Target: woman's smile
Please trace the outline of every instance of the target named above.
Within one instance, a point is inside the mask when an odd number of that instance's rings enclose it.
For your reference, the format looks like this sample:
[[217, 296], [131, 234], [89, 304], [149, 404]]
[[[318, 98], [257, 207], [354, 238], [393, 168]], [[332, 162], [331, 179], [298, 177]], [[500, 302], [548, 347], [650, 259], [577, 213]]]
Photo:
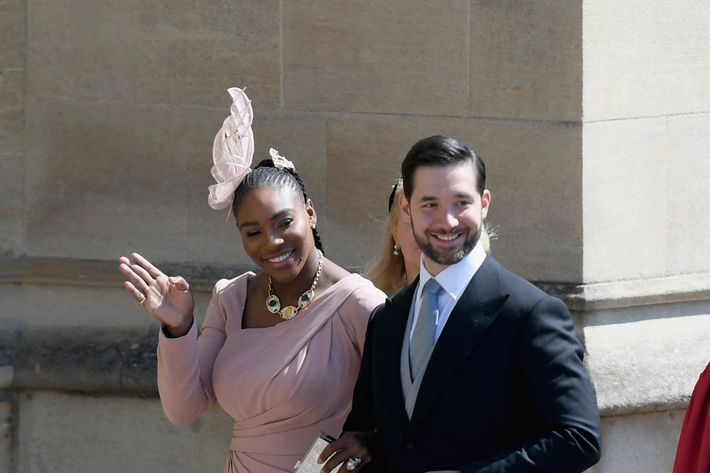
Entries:
[[269, 264], [275, 269], [279, 269], [285, 267], [290, 264], [290, 260], [296, 250], [291, 249], [272, 257], [263, 258], [263, 262], [264, 261]]

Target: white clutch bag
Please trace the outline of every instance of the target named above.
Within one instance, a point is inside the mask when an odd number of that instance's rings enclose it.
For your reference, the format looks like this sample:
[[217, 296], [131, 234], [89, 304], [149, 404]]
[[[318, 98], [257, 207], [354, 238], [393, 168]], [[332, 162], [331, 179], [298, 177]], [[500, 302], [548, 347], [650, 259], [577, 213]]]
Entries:
[[312, 445], [303, 458], [298, 461], [294, 467], [294, 472], [299, 473], [319, 473], [323, 466], [323, 464], [318, 464], [317, 460], [320, 454], [328, 444], [336, 439], [331, 436], [321, 432], [315, 440]]

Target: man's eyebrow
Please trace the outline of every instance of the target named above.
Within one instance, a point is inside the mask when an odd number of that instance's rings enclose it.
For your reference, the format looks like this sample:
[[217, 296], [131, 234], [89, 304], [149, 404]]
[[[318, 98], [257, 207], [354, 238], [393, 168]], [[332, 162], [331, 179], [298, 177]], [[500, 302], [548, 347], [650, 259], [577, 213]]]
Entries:
[[[269, 219], [271, 221], [277, 220], [290, 213], [294, 212], [294, 209], [290, 208], [286, 208], [270, 216]], [[252, 226], [258, 226], [258, 222], [254, 221], [248, 221], [241, 224], [237, 224], [237, 226], [240, 230], [245, 227]]]

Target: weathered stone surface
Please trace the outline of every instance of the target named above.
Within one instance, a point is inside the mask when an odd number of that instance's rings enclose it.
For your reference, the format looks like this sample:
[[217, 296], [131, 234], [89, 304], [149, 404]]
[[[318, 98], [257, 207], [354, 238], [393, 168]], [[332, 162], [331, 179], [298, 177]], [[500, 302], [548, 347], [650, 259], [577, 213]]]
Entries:
[[710, 233], [710, 191], [707, 186], [710, 181], [710, 113], [698, 115], [681, 115], [668, 118], [668, 202], [669, 207], [668, 222], [669, 235], [668, 242], [668, 271], [672, 274], [680, 274], [710, 271], [710, 241], [707, 237]]
[[[218, 409], [211, 410], [199, 421], [188, 426], [178, 427], [170, 424], [163, 414], [159, 401], [151, 399], [138, 399], [114, 397], [99, 397], [38, 391], [23, 394], [20, 400], [21, 413], [19, 431], [20, 445], [27, 446], [19, 451], [19, 471], [29, 473], [101, 471], [107, 473], [126, 472], [222, 471], [231, 435], [231, 421]], [[67, 454], [67, 445], [71, 445], [71, 454]]]
[[3, 0], [0, 4], [0, 70], [10, 68], [24, 68], [25, 63], [26, 37], [25, 33], [26, 19], [26, 0]]
[[672, 410], [652, 414], [609, 417], [602, 419], [603, 441], [603, 449], [601, 461], [587, 473], [667, 473], [672, 471], [678, 439], [684, 415], [684, 410]]
[[488, 121], [472, 124], [473, 133], [481, 135], [480, 153], [486, 161], [489, 186], [493, 196], [488, 220], [500, 236], [492, 243], [493, 255], [507, 267], [529, 280], [538, 281], [580, 282], [582, 273], [582, 223], [579, 217], [582, 212], [581, 161], [581, 126], [545, 122]]
[[105, 1], [80, 0], [59, 4], [50, 0], [29, 1], [28, 12], [28, 94], [34, 98], [59, 98], [101, 102], [112, 101], [190, 105], [221, 105], [225, 90], [230, 86], [248, 86], [252, 100], [260, 106], [279, 106], [281, 101], [281, 53], [279, 43], [280, 7], [278, 1], [245, 2], [201, 1], [145, 2], [134, 0], [117, 3]]
[[24, 178], [25, 162], [23, 154], [6, 154], [0, 153], [0, 202], [3, 202], [0, 206], [0, 256], [14, 256], [24, 253]]
[[0, 68], [0, 154], [6, 154], [11, 153], [18, 154], [23, 152], [25, 147], [24, 122], [24, 103], [25, 73], [24, 69], [4, 69]]
[[492, 243], [493, 254], [508, 267], [529, 279], [544, 281], [578, 282], [581, 278], [581, 149], [581, 132], [579, 127], [545, 122], [435, 118], [396, 117], [364, 115], [341, 115], [330, 118], [328, 124], [328, 238], [336, 238], [335, 259], [349, 265], [361, 265], [374, 255], [381, 240], [390, 185], [399, 173], [399, 166], [408, 149], [420, 138], [440, 133], [459, 137], [482, 156], [487, 166], [487, 184], [493, 195], [488, 221], [498, 232], [499, 238]]
[[25, 195], [26, 200], [27, 250], [30, 255], [73, 257], [92, 259], [114, 259], [123, 254], [138, 250], [154, 260], [185, 261], [187, 252], [187, 214], [188, 180], [186, 155], [194, 142], [209, 146], [209, 138], [193, 133], [195, 122], [189, 109], [111, 104], [89, 104], [70, 101], [42, 101], [28, 105], [28, 128], [36, 131], [28, 149], [28, 159], [33, 164], [27, 168]]
[[532, 2], [475, 0], [471, 2], [470, 21], [470, 115], [477, 117], [495, 117], [544, 119], [566, 121], [577, 121], [581, 119], [582, 87], [582, 1], [550, 0]]
[[119, 328], [147, 329], [151, 319], [143, 311], [136, 307], [135, 302], [123, 291], [121, 275], [116, 271], [116, 288], [71, 286], [41, 284], [37, 285], [2, 284], [0, 289], [5, 305], [0, 318], [19, 322], [22, 326], [50, 328], [92, 326], [106, 329]]
[[77, 391], [99, 393], [119, 393], [125, 395], [156, 395], [156, 365], [157, 323], [147, 330], [137, 331], [78, 328], [68, 329], [59, 327], [27, 329], [16, 333], [14, 337], [5, 331], [0, 332], [0, 337], [4, 342], [0, 348], [0, 355], [12, 362], [13, 375], [10, 386], [14, 390], [43, 389], [63, 391]]
[[[17, 326], [45, 328], [90, 327], [110, 330], [115, 329], [144, 331], [156, 323], [146, 312], [138, 307], [134, 299], [124, 291], [122, 276], [116, 270], [116, 283], [114, 287], [84, 287], [76, 285], [26, 284], [0, 284], [0, 292], [3, 302], [3, 309], [0, 313], [0, 319]], [[195, 292], [196, 302], [196, 317], [201, 320], [210, 298], [211, 292], [200, 290]]]
[[[87, 392], [155, 395], [155, 357], [158, 323], [136, 304], [118, 283], [113, 287], [69, 285], [50, 285], [46, 280], [44, 284], [0, 284], [0, 298], [3, 302], [0, 318], [0, 388], [27, 389], [79, 390]], [[201, 326], [211, 294], [207, 290], [195, 291], [195, 314], [197, 326]]]
[[709, 272], [710, 265], [704, 256], [710, 251], [710, 244], [704, 236], [710, 231], [710, 224], [705, 217], [710, 211], [710, 197], [706, 184], [710, 178], [710, 114], [697, 114], [655, 118], [588, 123], [584, 124], [584, 281], [590, 282], [657, 277], [680, 274]]
[[445, 0], [434, 2], [419, 0], [405, 3], [382, 1], [361, 3], [310, 0], [283, 3], [284, 101], [287, 106], [300, 109], [438, 115], [464, 115], [466, 111], [467, 82], [468, 2], [459, 0]]
[[[15, 371], [14, 367], [10, 363], [12, 362], [12, 358], [0, 354], [0, 390], [4, 390], [8, 388], [13, 385]], [[7, 337], [2, 336], [0, 339], [3, 343], [3, 348], [5, 345]], [[2, 396], [0, 393], [0, 400]]]
[[325, 114], [302, 112], [257, 110], [254, 118], [255, 148], [254, 164], [269, 157], [269, 148], [274, 148], [293, 162], [299, 174], [303, 179], [307, 191], [317, 207], [324, 204], [326, 189], [331, 183], [326, 180], [327, 176], [326, 170], [327, 166], [326, 119]]
[[[253, 166], [269, 156], [269, 148], [273, 147], [293, 162], [305, 183], [307, 191], [314, 202], [321, 221], [325, 220], [326, 161], [325, 118], [317, 113], [256, 110], [253, 126], [255, 139], [255, 151]], [[208, 186], [215, 182], [210, 173], [212, 163], [211, 142], [208, 148], [194, 150], [194, 155], [189, 158], [190, 178], [188, 246], [188, 259], [195, 262], [217, 264], [221, 266], [255, 266], [243, 250], [240, 237], [233, 216], [226, 222], [229, 211], [214, 211], [207, 205]], [[212, 120], [214, 130], [206, 134], [212, 139], [227, 112], [226, 108], [220, 114], [220, 118]]]
[[[38, 102], [29, 107], [31, 126], [46, 129], [45, 134], [30, 146], [30, 157], [45, 164], [31, 169], [28, 175], [28, 233], [31, 254], [71, 257], [108, 259], [137, 250], [158, 261], [216, 263], [225, 266], [252, 264], [240, 250], [241, 243], [232, 223], [225, 225], [226, 213], [212, 211], [206, 204], [207, 186], [214, 182], [210, 175], [212, 139], [227, 112], [229, 103], [226, 99], [224, 109], [202, 109], [143, 107], [115, 104], [96, 105], [59, 102]], [[295, 161], [315, 201], [322, 200], [325, 187], [325, 123], [322, 117], [310, 114], [260, 111], [255, 121], [256, 160], [268, 156], [268, 146], [277, 146]], [[95, 232], [87, 236], [84, 228], [95, 228]], [[61, 231], [53, 232], [47, 229], [59, 227]]]
[[710, 4], [704, 0], [681, 0], [677, 2], [634, 0], [619, 2], [612, 0], [584, 1], [584, 120], [597, 120], [694, 112], [707, 112], [710, 108], [710, 55], [706, 54], [710, 47]]
[[16, 473], [15, 436], [16, 406], [15, 394], [0, 390], [0, 472], [5, 473]]
[[707, 336], [710, 331], [710, 303], [706, 302], [652, 306], [604, 311], [585, 315], [584, 339], [588, 354], [586, 362], [596, 388], [598, 404], [601, 410], [609, 415], [633, 412], [646, 412], [653, 409], [671, 406], [682, 407], [687, 401], [698, 378], [708, 361], [707, 355], [710, 351], [710, 341]]
[[623, 279], [655, 277], [667, 275], [669, 238], [673, 231], [669, 226], [669, 215], [674, 212], [669, 188], [668, 161], [673, 152], [668, 147], [667, 123], [665, 118], [589, 123], [584, 124], [584, 169], [583, 178], [584, 200], [583, 216], [584, 226], [584, 283]]
[[570, 284], [539, 284], [547, 291], [558, 295], [564, 299], [570, 310], [589, 311], [677, 303], [693, 302], [710, 300], [710, 272], [706, 272], [655, 278], [644, 278], [598, 283], [574, 285]]
[[[56, 258], [18, 257], [20, 258], [0, 258], [0, 283], [31, 285], [79, 286], [85, 289], [93, 287], [108, 287], [115, 290], [122, 288], [123, 277], [117, 270], [117, 261], [104, 261]], [[244, 272], [248, 268], [236, 266], [216, 266], [196, 265], [154, 262], [165, 274], [180, 275], [190, 281], [191, 288], [194, 293], [211, 292], [215, 281], [224, 277], [232, 278]]]
[[24, 0], [7, 0], [0, 3], [0, 203], [0, 256], [13, 256], [25, 253], [24, 210], [24, 181], [25, 161], [23, 153], [25, 145], [24, 126], [24, 97], [26, 84], [25, 63], [25, 27], [26, 21]]

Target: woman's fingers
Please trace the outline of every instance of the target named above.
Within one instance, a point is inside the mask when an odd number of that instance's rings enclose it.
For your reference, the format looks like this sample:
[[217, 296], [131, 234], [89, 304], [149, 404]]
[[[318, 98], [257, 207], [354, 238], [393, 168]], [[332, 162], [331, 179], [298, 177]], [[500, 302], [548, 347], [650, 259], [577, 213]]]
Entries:
[[332, 472], [335, 468], [348, 458], [347, 456], [343, 456], [343, 452], [339, 451], [330, 458], [324, 465], [321, 470], [322, 473], [328, 473]]
[[[320, 461], [326, 461], [321, 471], [324, 472], [330, 472], [339, 465], [342, 465], [337, 471], [339, 473], [358, 472], [360, 468], [371, 460], [367, 447], [363, 443], [358, 433], [350, 432], [346, 432], [337, 440], [329, 444], [323, 451], [319, 457]], [[361, 461], [354, 470], [348, 470], [346, 464], [351, 457], [360, 459]]]
[[140, 255], [137, 253], [132, 253], [131, 259], [124, 257], [119, 258], [120, 265], [119, 267], [121, 271], [127, 278], [131, 282], [141, 291], [146, 291], [148, 287], [154, 286], [158, 279], [168, 279], [168, 277]]
[[140, 304], [146, 297], [144, 293], [140, 291], [130, 282], [126, 281], [125, 283], [124, 281], [124, 287], [131, 296]]
[[[138, 274], [134, 265], [128, 265], [124, 263], [119, 264], [119, 269], [126, 278], [127, 282], [131, 283], [132, 286], [145, 295], [148, 290], [150, 284], [142, 277]], [[143, 269], [143, 273], [148, 274], [144, 271]]]
[[[357, 472], [365, 465], [371, 461], [371, 458], [368, 453], [366, 449], [356, 448], [355, 450], [351, 449], [349, 453], [344, 451], [343, 456], [344, 457], [339, 460], [343, 463], [337, 473], [348, 473]], [[360, 461], [354, 469], [350, 470], [347, 467], [347, 463], [351, 459], [360, 459]]]
[[131, 268], [136, 275], [137, 275], [149, 286], [153, 284], [157, 278], [151, 277], [153, 276], [141, 266], [137, 264], [132, 264]]
[[[349, 449], [345, 449], [337, 452], [326, 462], [321, 471], [324, 472], [330, 472], [339, 465], [341, 465], [337, 472], [338, 473], [344, 473], [357, 472], [366, 464], [370, 461], [369, 455], [361, 455]], [[360, 458], [361, 461], [354, 470], [347, 470], [347, 463], [350, 458]]]
[[188, 327], [183, 331], [187, 331], [192, 323], [194, 308], [194, 302], [190, 287], [186, 280], [181, 277], [168, 277], [137, 253], [133, 253], [130, 258], [124, 257], [119, 257], [119, 269], [126, 279], [124, 286], [128, 293], [155, 318], [167, 326], [180, 329]]
[[318, 462], [320, 463], [324, 462], [328, 459], [337, 451], [343, 448], [344, 442], [342, 437], [328, 444], [319, 455]]
[[145, 258], [141, 255], [137, 253], [132, 253], [131, 257], [135, 263], [139, 265], [147, 271], [154, 280], [161, 276], [164, 276], [164, 273], [157, 268]]
[[185, 292], [190, 290], [189, 285], [185, 279], [179, 276], [175, 277], [169, 277], [169, 281], [177, 290]]

